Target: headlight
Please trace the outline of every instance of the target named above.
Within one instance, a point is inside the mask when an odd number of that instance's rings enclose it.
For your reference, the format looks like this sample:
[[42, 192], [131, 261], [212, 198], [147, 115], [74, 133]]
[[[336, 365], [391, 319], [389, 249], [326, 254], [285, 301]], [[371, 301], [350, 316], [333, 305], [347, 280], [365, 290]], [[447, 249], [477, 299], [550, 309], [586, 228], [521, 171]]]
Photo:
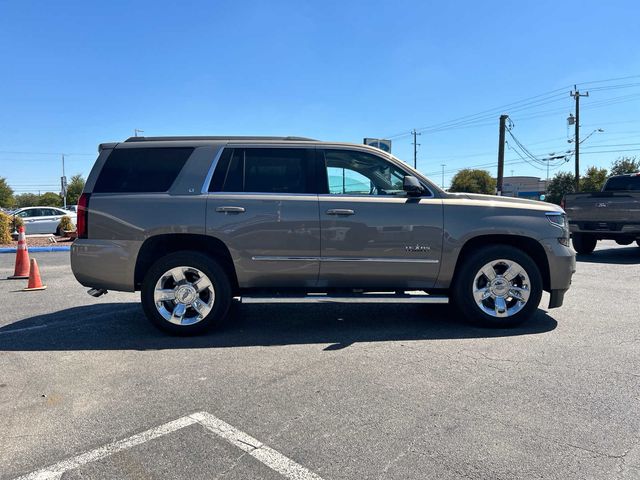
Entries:
[[565, 213], [559, 212], [546, 212], [546, 217], [551, 224], [558, 228], [562, 230], [562, 236], [558, 238], [558, 242], [564, 246], [569, 247], [569, 231], [567, 217]]
[[563, 229], [563, 230], [567, 228], [567, 218], [565, 213], [557, 212], [546, 212], [545, 214], [550, 223], [559, 228]]

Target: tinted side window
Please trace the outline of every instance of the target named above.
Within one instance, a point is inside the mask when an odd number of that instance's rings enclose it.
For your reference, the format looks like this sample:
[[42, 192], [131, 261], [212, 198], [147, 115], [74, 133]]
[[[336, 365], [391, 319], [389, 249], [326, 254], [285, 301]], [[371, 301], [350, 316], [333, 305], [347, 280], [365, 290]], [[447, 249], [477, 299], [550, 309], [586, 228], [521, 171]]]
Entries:
[[94, 192], [101, 193], [136, 192], [166, 192], [170, 187], [195, 148], [137, 148], [115, 149], [106, 161], [94, 188]]
[[311, 149], [281, 148], [248, 148], [246, 149], [234, 149], [227, 166], [222, 160], [218, 166], [212, 180], [210, 191], [267, 193], [314, 193], [313, 176], [315, 151]]
[[23, 218], [27, 218], [34, 217], [39, 215], [39, 209], [29, 209], [23, 211], [16, 215]]

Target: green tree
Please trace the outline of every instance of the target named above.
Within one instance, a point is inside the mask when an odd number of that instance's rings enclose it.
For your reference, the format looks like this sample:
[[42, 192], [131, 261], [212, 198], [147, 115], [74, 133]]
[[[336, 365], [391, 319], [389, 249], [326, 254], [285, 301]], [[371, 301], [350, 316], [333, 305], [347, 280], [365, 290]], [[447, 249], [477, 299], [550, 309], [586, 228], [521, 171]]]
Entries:
[[84, 188], [85, 182], [84, 178], [79, 174], [78, 174], [71, 177], [71, 179], [68, 184], [67, 191], [67, 205], [76, 205], [81, 194]]
[[59, 194], [52, 192], [46, 192], [40, 196], [38, 200], [40, 206], [48, 206], [61, 207], [63, 202]]
[[575, 191], [575, 176], [571, 173], [559, 172], [548, 182], [545, 200], [559, 205], [565, 194], [572, 193]]
[[604, 168], [598, 168], [594, 166], [590, 166], [587, 170], [586, 174], [580, 178], [580, 190], [584, 192], [592, 192], [601, 190], [607, 178], [607, 170]]
[[640, 171], [640, 160], [637, 160], [636, 157], [620, 157], [619, 159], [615, 160], [612, 164], [610, 175], [619, 175], [631, 173], [635, 173]]
[[12, 208], [15, 202], [13, 189], [9, 186], [5, 178], [0, 176], [0, 207], [8, 208]]
[[462, 192], [488, 194], [495, 194], [496, 180], [492, 177], [488, 171], [475, 169], [464, 169], [456, 173], [451, 182], [450, 192]]
[[24, 194], [19, 194], [15, 196], [15, 203], [17, 208], [21, 208], [38, 205], [39, 197], [38, 195], [31, 193], [22, 193]]

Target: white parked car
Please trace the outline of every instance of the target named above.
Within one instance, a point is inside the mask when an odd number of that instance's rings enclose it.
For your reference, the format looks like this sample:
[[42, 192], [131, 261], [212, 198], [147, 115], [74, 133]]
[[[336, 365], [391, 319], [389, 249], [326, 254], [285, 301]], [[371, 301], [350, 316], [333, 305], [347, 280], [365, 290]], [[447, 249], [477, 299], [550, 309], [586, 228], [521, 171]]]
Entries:
[[62, 217], [66, 215], [70, 217], [73, 224], [75, 225], [77, 216], [75, 212], [68, 211], [57, 207], [39, 206], [20, 208], [12, 214], [24, 220], [26, 234], [57, 234], [59, 235], [63, 233], [58, 231], [58, 226]]

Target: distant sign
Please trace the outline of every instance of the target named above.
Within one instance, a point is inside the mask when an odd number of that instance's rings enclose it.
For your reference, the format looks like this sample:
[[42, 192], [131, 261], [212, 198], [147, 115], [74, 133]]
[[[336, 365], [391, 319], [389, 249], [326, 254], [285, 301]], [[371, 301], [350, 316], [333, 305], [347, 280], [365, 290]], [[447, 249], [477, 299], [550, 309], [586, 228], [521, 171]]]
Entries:
[[67, 180], [66, 176], [62, 176], [61, 179], [61, 195], [64, 196], [67, 194], [67, 186], [68, 188]]
[[388, 153], [391, 153], [391, 144], [392, 144], [391, 140], [382, 139], [374, 138], [364, 138], [364, 144], [378, 148]]

